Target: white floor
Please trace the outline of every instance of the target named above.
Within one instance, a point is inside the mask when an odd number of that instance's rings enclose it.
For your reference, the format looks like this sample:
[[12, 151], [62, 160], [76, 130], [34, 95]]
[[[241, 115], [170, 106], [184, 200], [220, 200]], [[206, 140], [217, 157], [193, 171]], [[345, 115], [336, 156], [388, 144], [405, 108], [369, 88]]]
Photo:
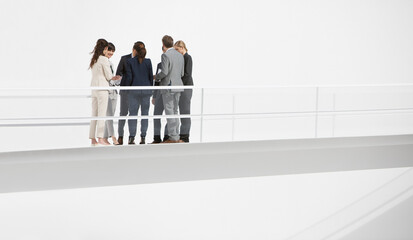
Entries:
[[174, 239], [178, 240], [203, 239], [286, 239], [295, 240], [306, 239], [409, 239], [413, 234], [410, 226], [405, 222], [412, 222], [413, 196], [413, 135], [393, 136], [260, 141], [220, 143], [155, 145], [112, 147], [103, 147], [0, 153], [0, 239], [24, 240], [28, 239], [51, 240], [100, 239]]

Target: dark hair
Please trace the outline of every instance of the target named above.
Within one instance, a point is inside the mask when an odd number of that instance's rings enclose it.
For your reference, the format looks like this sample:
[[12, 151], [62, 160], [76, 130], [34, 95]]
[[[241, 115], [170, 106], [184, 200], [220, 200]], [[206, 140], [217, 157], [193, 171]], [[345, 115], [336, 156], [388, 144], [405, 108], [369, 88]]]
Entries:
[[109, 42], [108, 45], [108, 51], [116, 51], [115, 45], [113, 43]]
[[136, 51], [137, 55], [136, 55], [138, 59], [139, 63], [142, 63], [146, 55], [146, 51], [145, 44], [143, 42], [139, 41], [134, 44], [133, 49]]
[[103, 52], [106, 47], [108, 47], [108, 42], [104, 39], [98, 39], [95, 46], [93, 51], [89, 54], [93, 54], [89, 67], [92, 68], [93, 66], [97, 61], [99, 57], [99, 56], [103, 55]]
[[165, 35], [162, 39], [162, 41], [163, 45], [167, 48], [169, 48], [173, 47], [173, 38], [171, 36], [167, 35]]

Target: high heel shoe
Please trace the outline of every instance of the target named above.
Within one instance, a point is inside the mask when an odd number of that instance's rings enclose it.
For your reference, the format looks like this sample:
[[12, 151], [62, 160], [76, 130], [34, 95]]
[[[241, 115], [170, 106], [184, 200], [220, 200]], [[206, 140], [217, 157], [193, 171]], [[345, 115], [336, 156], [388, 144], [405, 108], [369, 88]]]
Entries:
[[98, 144], [101, 145], [105, 145], [106, 146], [111, 144], [107, 142], [107, 139], [105, 142], [105, 139], [101, 138], [98, 139]]
[[117, 137], [112, 137], [113, 146], [114, 145], [119, 145], [119, 143], [116, 138]]
[[95, 146], [99, 143], [95, 140], [97, 139], [92, 138], [94, 139], [91, 139], [91, 146]]

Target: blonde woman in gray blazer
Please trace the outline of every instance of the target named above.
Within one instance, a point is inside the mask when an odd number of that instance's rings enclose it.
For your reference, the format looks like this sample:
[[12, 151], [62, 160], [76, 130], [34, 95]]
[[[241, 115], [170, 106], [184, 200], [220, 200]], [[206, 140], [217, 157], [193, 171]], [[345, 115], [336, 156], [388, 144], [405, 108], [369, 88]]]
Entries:
[[[92, 74], [91, 87], [109, 87], [109, 80], [118, 80], [120, 77], [114, 77], [110, 68], [110, 64], [108, 59], [105, 55], [108, 47], [108, 42], [103, 39], [99, 39], [92, 53], [93, 55], [91, 60], [90, 67]], [[92, 90], [92, 117], [105, 117], [106, 115], [108, 104], [108, 90]], [[104, 138], [105, 120], [92, 120], [90, 124], [90, 129], [89, 136], [92, 145], [100, 144], [103, 145], [110, 145]], [[96, 142], [96, 136], [98, 139]]]

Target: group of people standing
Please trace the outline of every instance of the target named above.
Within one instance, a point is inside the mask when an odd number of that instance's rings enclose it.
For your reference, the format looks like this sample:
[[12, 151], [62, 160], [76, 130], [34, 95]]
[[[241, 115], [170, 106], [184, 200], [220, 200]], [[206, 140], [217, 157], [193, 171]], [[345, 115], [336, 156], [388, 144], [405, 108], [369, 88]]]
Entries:
[[[115, 52], [115, 45], [103, 39], [97, 41], [90, 64], [92, 72], [92, 79], [91, 86], [96, 87], [121, 86], [174, 86], [193, 85], [192, 72], [192, 59], [183, 41], [174, 42], [171, 36], [165, 35], [162, 39], [162, 52], [161, 61], [157, 66], [155, 75], [153, 74], [152, 63], [150, 59], [146, 57], [145, 43], [138, 41], [133, 46], [132, 53], [121, 57], [116, 73], [114, 73], [113, 65], [109, 60]], [[120, 90], [120, 116], [137, 116], [140, 108], [142, 116], [148, 116], [151, 99], [154, 106], [154, 115], [162, 115], [165, 110], [165, 115], [190, 114], [190, 109], [192, 94], [192, 89], [167, 89], [145, 90]], [[182, 118], [167, 118], [163, 139], [161, 137], [161, 121], [158, 117], [154, 119], [154, 139], [152, 143], [170, 143], [189, 142], [191, 123], [190, 117]], [[114, 145], [124, 145], [124, 127], [126, 121], [121, 119], [118, 123], [118, 138], [116, 138], [112, 120], [91, 120], [89, 137], [92, 145], [110, 145], [108, 138], [111, 137]], [[92, 90], [92, 117], [99, 117], [114, 116], [116, 108], [118, 92], [114, 90]], [[129, 133], [128, 144], [134, 144], [137, 130], [137, 119], [128, 119]], [[148, 119], [141, 119], [140, 134], [140, 144], [145, 144], [148, 126]]]

